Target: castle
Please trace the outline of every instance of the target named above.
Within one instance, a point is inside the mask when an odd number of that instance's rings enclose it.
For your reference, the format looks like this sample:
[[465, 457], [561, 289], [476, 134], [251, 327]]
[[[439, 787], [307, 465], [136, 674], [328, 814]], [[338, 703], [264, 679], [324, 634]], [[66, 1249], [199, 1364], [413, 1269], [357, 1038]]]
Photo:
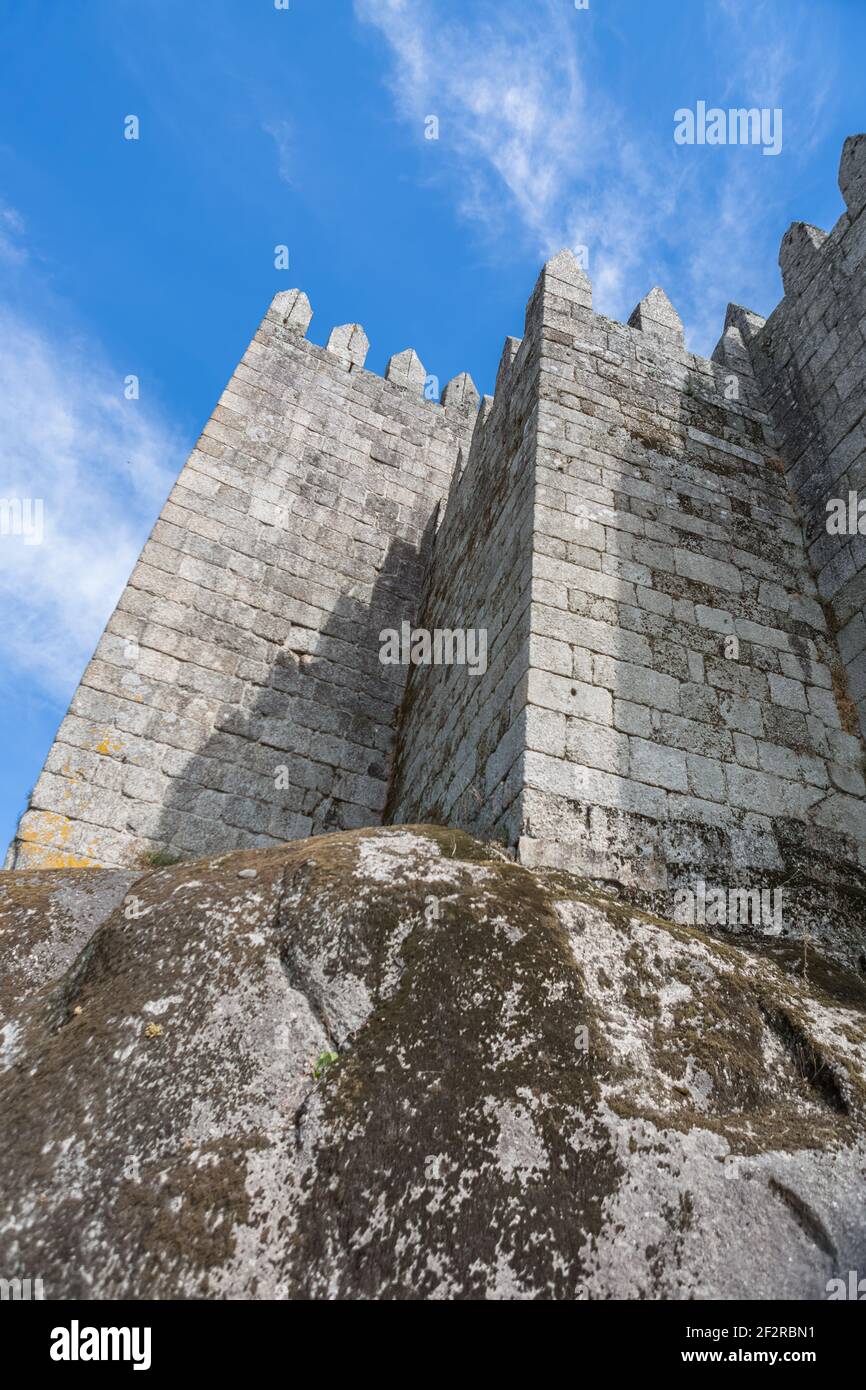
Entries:
[[[624, 326], [594, 313], [589, 278], [567, 250], [547, 262], [529, 301], [523, 339], [507, 338], [493, 396], [482, 401], [466, 374], [448, 383], [439, 402], [424, 398], [425, 370], [413, 350], [391, 358], [384, 380], [364, 370], [367, 338], [358, 324], [335, 328], [325, 349], [306, 341], [311, 305], [299, 290], [277, 294], [175, 485], [64, 718], [6, 862], [12, 868], [130, 864], [161, 851], [196, 856], [360, 826], [436, 821], [515, 846], [523, 863], [659, 884], [674, 865], [787, 868], [805, 854], [861, 872], [866, 865], [866, 615], [866, 534], [827, 530], [828, 502], [866, 493], [866, 135], [845, 142], [839, 180], [847, 210], [830, 233], [796, 222], [781, 242], [784, 298], [768, 320], [733, 305], [711, 360], [686, 352], [680, 318], [661, 289], [651, 290]], [[447, 662], [414, 665], [380, 660], [380, 633], [412, 628], [486, 633], [485, 669]]]

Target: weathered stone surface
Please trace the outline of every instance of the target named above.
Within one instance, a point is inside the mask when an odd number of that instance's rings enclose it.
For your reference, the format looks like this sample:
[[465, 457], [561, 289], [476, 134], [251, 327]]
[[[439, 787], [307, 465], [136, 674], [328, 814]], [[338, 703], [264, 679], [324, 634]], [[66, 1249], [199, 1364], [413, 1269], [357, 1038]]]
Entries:
[[25, 999], [17, 988], [3, 1010], [0, 1154], [2, 1268], [40, 1270], [47, 1298], [706, 1299], [822, 1299], [829, 1279], [866, 1265], [861, 1186], [866, 1149], [866, 988], [861, 975], [822, 957], [793, 939], [731, 936], [679, 925], [582, 880], [548, 870], [532, 873], [455, 830], [417, 827], [344, 833], [147, 872], [91, 874], [92, 902], [80, 876], [51, 872], [0, 875], [4, 968], [17, 941], [46, 944]]
[[450, 380], [443, 389], [441, 398], [443, 405], [458, 409], [469, 415], [477, 411], [480, 403], [480, 395], [470, 375], [464, 372]]
[[305, 334], [313, 317], [313, 312], [308, 298], [304, 292], [298, 289], [278, 292], [272, 303], [271, 310], [284, 327]]
[[591, 307], [591, 285], [588, 275], [581, 265], [577, 257], [569, 248], [565, 248], [547, 261], [542, 273], [542, 286], [545, 294], [578, 303], [587, 308]]
[[662, 288], [654, 287], [637, 305], [628, 321], [629, 325], [670, 344], [684, 348], [684, 332], [681, 318]]
[[50, 872], [20, 872], [0, 875], [0, 953], [3, 957], [0, 972], [0, 1013], [8, 1019], [25, 998], [72, 966], [102, 923], [115, 911], [140, 873], [136, 871], [72, 869]]
[[357, 324], [348, 324], [333, 328], [329, 337], [327, 348], [348, 363], [358, 367], [363, 367], [369, 348], [369, 341], [363, 328]]
[[426, 380], [426, 370], [414, 349], [407, 349], [390, 357], [386, 370], [386, 379], [398, 385], [404, 386], [412, 391], [419, 392], [423, 390]]
[[[17, 832], [8, 867], [136, 866], [154, 853], [188, 857], [380, 821], [406, 669], [379, 664], [379, 632], [416, 616], [422, 579], [424, 543], [462, 447], [470, 445], [471, 415], [437, 406], [416, 393], [362, 370], [367, 338], [357, 324], [334, 329], [327, 350], [303, 338], [311, 313], [306, 296], [292, 290], [277, 295], [179, 478], [79, 687]], [[412, 353], [406, 370], [421, 367]]]
[[866, 134], [848, 136], [845, 142], [839, 168], [839, 186], [851, 216], [856, 217], [866, 206]]
[[802, 222], [793, 222], [784, 237], [780, 249], [779, 263], [786, 293], [795, 295], [808, 286], [821, 267], [821, 253], [829, 235], [824, 230]]
[[[757, 319], [753, 333], [744, 336], [758, 383], [778, 438], [788, 481], [803, 514], [803, 532], [817, 588], [835, 628], [845, 630], [866, 606], [866, 548], [857, 534], [828, 532], [828, 504], [866, 497], [866, 399], [863, 392], [866, 361], [863, 326], [866, 321], [866, 220], [866, 136], [858, 133], [845, 141], [838, 180], [848, 208], [830, 233], [796, 222], [785, 236], [780, 258], [787, 295], [764, 325]], [[857, 641], [858, 624], [847, 631], [840, 661], [833, 652], [833, 688], [848, 733], [866, 734], [866, 687], [859, 678], [866, 642]]]

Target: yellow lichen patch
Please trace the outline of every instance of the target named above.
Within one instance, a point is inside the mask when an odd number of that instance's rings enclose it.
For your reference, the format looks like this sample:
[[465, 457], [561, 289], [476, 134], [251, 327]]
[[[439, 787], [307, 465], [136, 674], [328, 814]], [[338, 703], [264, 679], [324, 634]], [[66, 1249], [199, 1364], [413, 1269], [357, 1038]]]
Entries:
[[75, 827], [73, 821], [67, 817], [47, 811], [32, 811], [25, 814], [18, 828], [17, 839], [21, 847], [19, 868], [27, 867], [51, 869], [84, 868], [102, 867], [98, 860], [85, 853], [71, 853], [67, 847], [71, 835]]
[[123, 744], [110, 734], [106, 734], [102, 739], [95, 747], [94, 751], [105, 756], [121, 755], [124, 751]]
[[76, 765], [68, 759], [63, 765], [61, 771], [63, 776], [72, 779], [86, 780], [86, 772], [84, 768]]
[[112, 756], [124, 754], [125, 750], [123, 742], [116, 730], [108, 726], [90, 726], [89, 734], [91, 751], [104, 756]]
[[52, 812], [40, 811], [30, 813], [23, 818], [18, 830], [18, 838], [25, 843], [41, 844], [46, 840], [53, 845], [65, 845], [73, 829], [73, 822], [67, 817]]
[[98, 868], [103, 867], [99, 862], [85, 857], [62, 853], [48, 849], [42, 846], [29, 846], [23, 857], [25, 862], [19, 867], [26, 868], [55, 869], [84, 868]]

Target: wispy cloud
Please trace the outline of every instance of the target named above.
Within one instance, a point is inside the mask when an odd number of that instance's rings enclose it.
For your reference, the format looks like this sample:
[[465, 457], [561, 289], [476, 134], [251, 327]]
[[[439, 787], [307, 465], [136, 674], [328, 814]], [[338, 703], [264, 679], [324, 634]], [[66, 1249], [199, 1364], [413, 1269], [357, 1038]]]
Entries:
[[2, 498], [41, 499], [44, 507], [44, 538], [41, 544], [28, 544], [21, 535], [0, 535], [0, 603], [3, 613], [4, 677], [29, 680], [51, 695], [68, 696], [87, 660], [137, 557], [142, 544], [182, 459], [182, 444], [166, 423], [139, 402], [124, 400], [123, 373], [111, 368], [93, 342], [50, 334], [42, 327], [0, 306], [0, 494]]
[[[721, 106], [781, 108], [784, 134], [784, 157], [794, 169], [801, 167], [826, 130], [821, 118], [828, 113], [838, 61], [835, 41], [819, 8], [802, 0], [706, 0], [705, 16], [708, 38], [724, 57], [727, 76], [717, 93], [700, 93]], [[695, 200], [685, 225], [694, 234], [682, 257], [688, 310], [686, 326], [698, 351], [707, 351], [718, 332], [719, 308], [731, 298], [766, 314], [782, 295], [777, 263], [780, 240], [786, 227], [782, 204], [785, 185], [771, 185], [764, 160], [750, 158], [751, 150], [726, 150], [720, 175], [710, 182], [708, 166], [718, 151], [706, 151], [693, 177]]]
[[709, 41], [721, 39], [725, 50], [735, 53], [738, 60], [730, 65], [724, 96], [739, 105], [747, 96], [749, 105], [785, 108], [788, 140], [800, 156], [807, 154], [821, 136], [820, 118], [831, 100], [838, 64], [832, 30], [819, 6], [795, 0], [708, 0], [705, 10]]
[[27, 260], [27, 249], [23, 239], [25, 229], [23, 219], [16, 209], [8, 206], [0, 206], [0, 260], [15, 264], [19, 264]]
[[474, 7], [471, 20], [447, 21], [416, 0], [356, 0], [357, 16], [379, 28], [394, 52], [392, 84], [398, 111], [420, 134], [426, 115], [439, 116], [443, 163], [454, 186], [459, 213], [473, 221], [490, 240], [526, 238], [541, 259], [566, 246], [588, 246], [596, 306], [614, 315], [625, 314], [651, 285], [644, 282], [647, 248], [663, 245], [665, 219], [672, 213], [678, 179], [672, 146], [652, 157], [628, 127], [623, 112], [590, 76], [581, 38], [582, 14], [567, 6], [543, 0], [527, 26], [525, 7], [501, 2]]
[[262, 126], [263, 131], [273, 139], [277, 152], [277, 166], [280, 179], [287, 184], [293, 184], [295, 176], [293, 155], [294, 151], [293, 130], [290, 122], [284, 119], [266, 122]]
[[527, 26], [523, 9], [510, 4], [480, 2], [471, 12], [472, 18], [448, 21], [418, 0], [355, 0], [358, 17], [377, 27], [388, 41], [394, 56], [392, 85], [399, 112], [421, 135], [427, 115], [439, 117], [442, 148], [459, 166], [459, 209], [495, 232], [506, 232], [515, 215], [545, 248], [553, 246], [568, 230], [574, 186], [591, 180], [606, 158], [615, 158], [621, 133], [616, 109], [588, 91], [574, 35], [574, 12], [542, 0], [532, 24]]
[[[384, 35], [392, 55], [391, 83], [399, 116], [422, 136], [425, 116], [439, 117], [443, 175], [449, 181], [459, 214], [472, 220], [493, 243], [519, 235], [542, 257], [564, 245], [588, 245], [596, 306], [619, 319], [661, 278], [682, 313], [696, 351], [709, 352], [720, 332], [727, 298], [752, 297], [756, 307], [771, 307], [777, 281], [772, 199], [767, 192], [768, 161], [745, 149], [682, 151], [672, 141], [674, 105], [661, 123], [612, 99], [590, 54], [585, 15], [560, 2], [541, 0], [528, 25], [525, 5], [512, 0], [480, 1], [457, 19], [439, 0], [355, 0], [356, 15]], [[737, 74], [736, 105], [795, 105], [798, 119], [786, 122], [786, 140], [814, 141], [817, 118], [831, 89], [832, 51], [812, 7], [795, 0], [706, 0], [705, 16], [717, 55], [718, 90], [693, 93], [712, 104], [734, 97], [732, 72]]]

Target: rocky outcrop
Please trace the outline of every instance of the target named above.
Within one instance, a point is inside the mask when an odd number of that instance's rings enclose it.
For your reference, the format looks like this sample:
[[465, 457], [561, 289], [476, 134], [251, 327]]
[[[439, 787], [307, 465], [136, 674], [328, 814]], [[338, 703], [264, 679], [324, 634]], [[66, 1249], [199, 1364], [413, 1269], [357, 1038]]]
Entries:
[[43, 1278], [47, 1298], [644, 1299], [826, 1297], [827, 1280], [866, 1266], [862, 1203], [866, 1148], [866, 986], [862, 977], [798, 940], [716, 935], [670, 922], [584, 879], [521, 867], [461, 833], [431, 826], [348, 832], [146, 872], [65, 870], [0, 874], [3, 967], [0, 1174], [4, 1195], [0, 1267]]

